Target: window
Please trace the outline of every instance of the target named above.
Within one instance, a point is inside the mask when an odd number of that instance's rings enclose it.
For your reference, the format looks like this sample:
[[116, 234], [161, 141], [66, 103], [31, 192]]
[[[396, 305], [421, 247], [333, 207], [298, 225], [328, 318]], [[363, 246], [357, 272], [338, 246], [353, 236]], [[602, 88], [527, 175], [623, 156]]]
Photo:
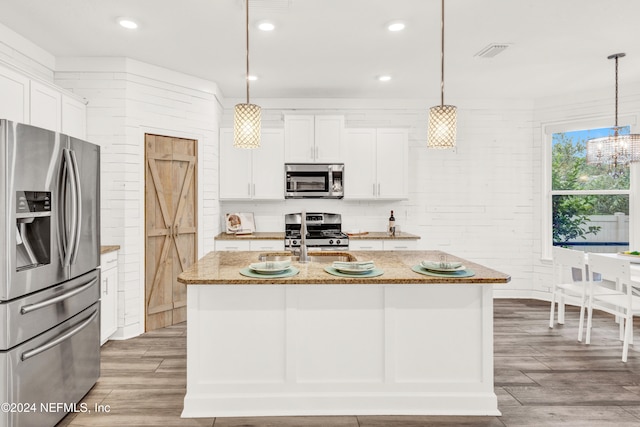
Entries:
[[[552, 234], [553, 245], [560, 245], [589, 252], [616, 252], [629, 249], [629, 243], [630, 168], [626, 168], [621, 176], [611, 175], [606, 166], [590, 165], [586, 163], [586, 140], [613, 134], [613, 128], [598, 128], [552, 133], [551, 144], [551, 188], [550, 195]], [[630, 134], [629, 126], [621, 128], [620, 134]]]

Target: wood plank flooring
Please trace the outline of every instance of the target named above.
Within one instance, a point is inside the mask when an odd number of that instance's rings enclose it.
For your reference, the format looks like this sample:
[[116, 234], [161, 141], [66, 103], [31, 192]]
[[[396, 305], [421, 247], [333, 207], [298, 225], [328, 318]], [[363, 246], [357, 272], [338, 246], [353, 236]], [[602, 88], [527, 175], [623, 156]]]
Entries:
[[[186, 386], [186, 323], [154, 331], [126, 341], [110, 341], [102, 347], [101, 378], [84, 400], [92, 410], [95, 403], [107, 408], [111, 412], [70, 414], [59, 423], [59, 427], [106, 426], [265, 427], [344, 427], [495, 426], [581, 426], [640, 426], [640, 341], [636, 349], [630, 348], [628, 363], [621, 363], [621, 343], [618, 339], [618, 329], [611, 316], [596, 312], [591, 346], [577, 342], [578, 309], [568, 307], [565, 324], [548, 329], [549, 303], [531, 300], [496, 300], [494, 330], [495, 388], [502, 417], [362, 416], [308, 417], [279, 417], [184, 419], [180, 418]], [[634, 327], [640, 328], [640, 320], [636, 320]]]

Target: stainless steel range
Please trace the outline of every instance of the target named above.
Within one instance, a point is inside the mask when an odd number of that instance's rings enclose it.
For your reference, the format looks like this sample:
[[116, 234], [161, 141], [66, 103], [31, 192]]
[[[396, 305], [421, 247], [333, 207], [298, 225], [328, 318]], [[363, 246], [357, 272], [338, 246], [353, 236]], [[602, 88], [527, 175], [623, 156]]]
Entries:
[[[305, 213], [307, 227], [306, 240], [306, 245], [308, 249], [323, 250], [347, 250], [349, 246], [349, 236], [341, 231], [341, 215], [333, 213]], [[298, 252], [300, 248], [302, 222], [303, 218], [301, 213], [285, 214], [285, 250]]]

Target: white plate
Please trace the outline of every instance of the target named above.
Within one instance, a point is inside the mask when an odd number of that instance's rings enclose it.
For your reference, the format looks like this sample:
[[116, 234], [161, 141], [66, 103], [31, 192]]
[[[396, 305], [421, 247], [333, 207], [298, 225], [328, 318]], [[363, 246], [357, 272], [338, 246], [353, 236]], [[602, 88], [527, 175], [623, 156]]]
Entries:
[[375, 269], [375, 266], [372, 265], [369, 269], [369, 267], [365, 268], [353, 268], [336, 266], [332, 266], [334, 269], [340, 272], [348, 274], [365, 274]]
[[278, 274], [284, 272], [290, 268], [290, 261], [275, 261], [271, 262], [267, 262], [253, 263], [248, 267], [253, 271], [262, 274]]
[[454, 272], [459, 271], [467, 269], [464, 265], [460, 265], [454, 268], [445, 268], [439, 267], [437, 264], [439, 263], [431, 263], [425, 264], [425, 262], [421, 263], [421, 267], [427, 270], [433, 271], [436, 272]]

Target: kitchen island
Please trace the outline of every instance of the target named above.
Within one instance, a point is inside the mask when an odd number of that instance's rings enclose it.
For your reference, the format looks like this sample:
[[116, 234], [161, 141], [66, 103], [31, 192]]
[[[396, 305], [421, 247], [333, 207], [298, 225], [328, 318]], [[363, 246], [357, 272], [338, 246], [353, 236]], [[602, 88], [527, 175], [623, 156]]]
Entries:
[[258, 252], [211, 252], [177, 278], [187, 285], [187, 390], [182, 417], [264, 416], [275, 415], [363, 415], [390, 414], [427, 415], [499, 415], [493, 384], [493, 316], [492, 285], [508, 283], [509, 276], [478, 264], [447, 254], [447, 261], [460, 261], [476, 274], [470, 277], [432, 277], [412, 271], [412, 267], [424, 260], [438, 261], [443, 253], [438, 251], [352, 251], [359, 261], [371, 260], [385, 273], [380, 276], [365, 278], [337, 277], [324, 271], [329, 262], [291, 263], [300, 272], [293, 277], [257, 279], [240, 275], [239, 270], [258, 260]]

